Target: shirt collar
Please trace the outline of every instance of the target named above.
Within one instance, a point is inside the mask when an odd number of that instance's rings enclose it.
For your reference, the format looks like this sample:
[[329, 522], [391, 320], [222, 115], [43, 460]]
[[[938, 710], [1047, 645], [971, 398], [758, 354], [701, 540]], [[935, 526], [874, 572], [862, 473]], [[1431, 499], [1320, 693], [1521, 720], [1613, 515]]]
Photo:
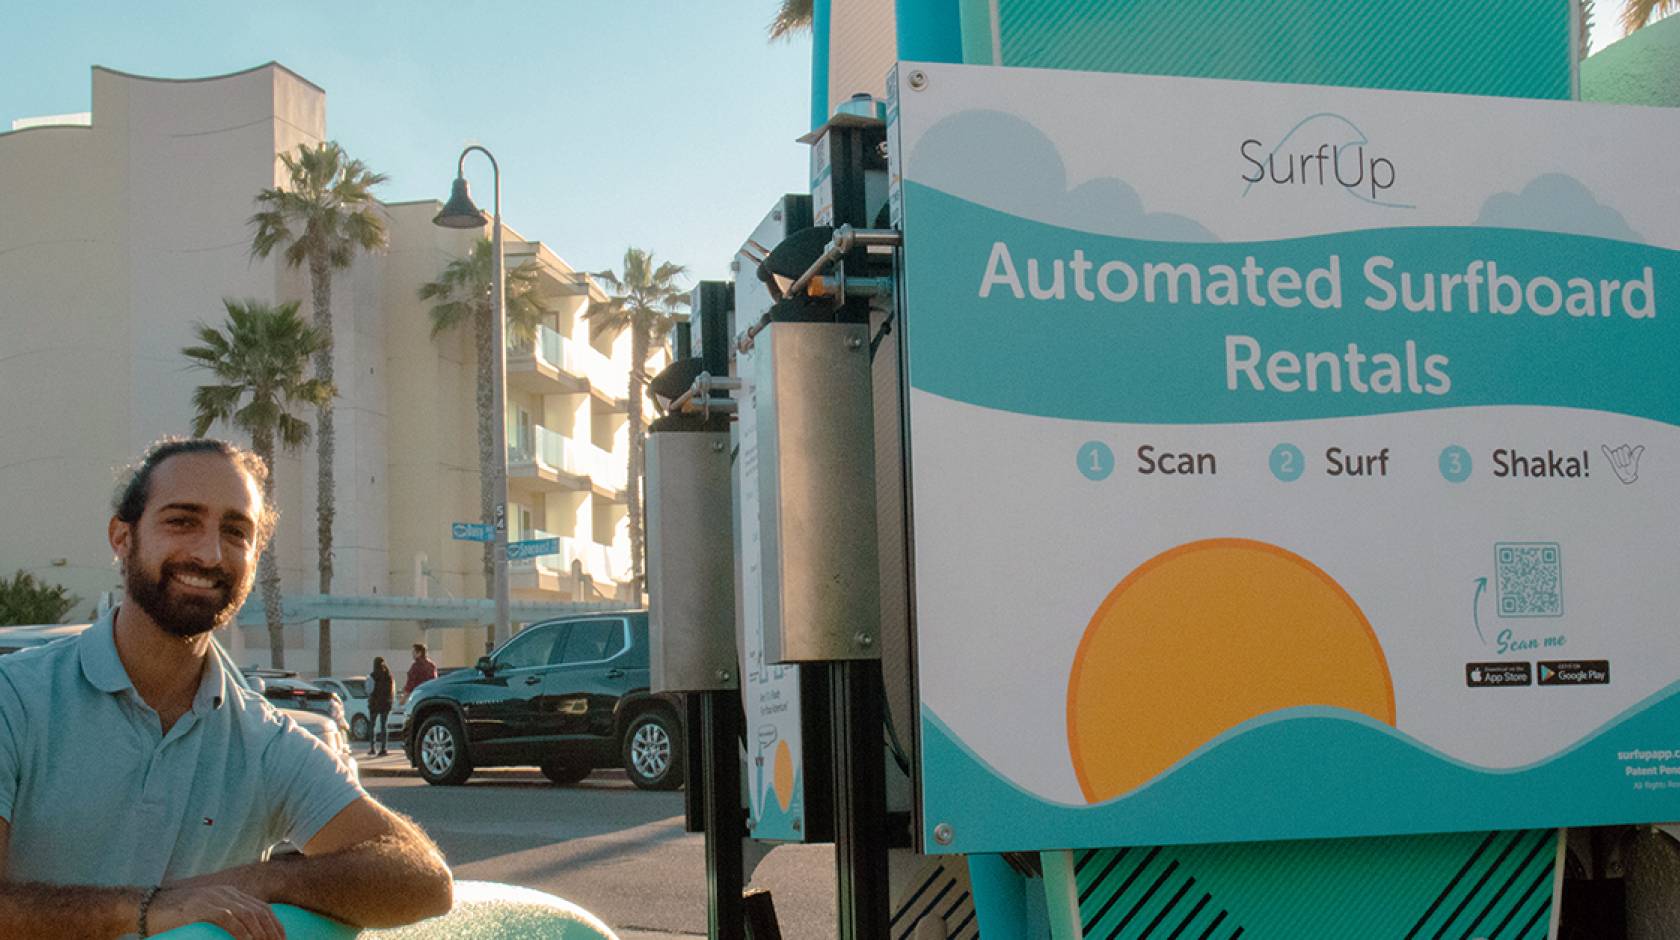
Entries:
[[117, 608], [113, 607], [97, 619], [78, 639], [80, 660], [84, 675], [91, 684], [102, 691], [114, 694], [133, 687], [132, 682], [119, 658], [114, 641], [114, 619]]
[[[114, 640], [114, 619], [118, 608], [113, 606], [77, 639], [82, 670], [89, 683], [103, 692], [115, 694], [134, 687], [119, 657]], [[217, 645], [213, 640], [192, 709], [196, 714], [221, 707], [227, 694], [226, 671]]]

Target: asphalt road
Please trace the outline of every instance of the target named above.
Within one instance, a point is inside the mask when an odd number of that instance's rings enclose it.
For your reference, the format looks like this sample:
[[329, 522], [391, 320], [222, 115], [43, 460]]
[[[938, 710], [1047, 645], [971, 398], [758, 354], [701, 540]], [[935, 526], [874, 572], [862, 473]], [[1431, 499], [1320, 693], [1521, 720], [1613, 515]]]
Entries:
[[[381, 802], [417, 820], [442, 848], [458, 878], [509, 883], [538, 889], [582, 905], [619, 931], [624, 940], [654, 940], [707, 935], [706, 878], [703, 836], [683, 832], [683, 794], [639, 791], [618, 771], [600, 771], [576, 787], [554, 787], [533, 770], [482, 771], [462, 787], [432, 787], [410, 773], [392, 776], [364, 772], [363, 784]], [[835, 936], [835, 877], [831, 846], [781, 846], [766, 856], [755, 870], [751, 885], [771, 890], [783, 936], [789, 940], [822, 940]], [[391, 768], [394, 759], [378, 762]]]

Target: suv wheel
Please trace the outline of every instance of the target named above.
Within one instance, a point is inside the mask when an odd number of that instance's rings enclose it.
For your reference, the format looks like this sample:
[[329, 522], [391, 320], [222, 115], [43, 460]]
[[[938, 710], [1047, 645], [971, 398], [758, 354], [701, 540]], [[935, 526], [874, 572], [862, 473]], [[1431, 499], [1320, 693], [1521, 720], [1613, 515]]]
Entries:
[[353, 741], [369, 741], [370, 729], [370, 721], [366, 716], [358, 714], [352, 717], [350, 727], [350, 735]]
[[585, 763], [576, 763], [557, 758], [550, 758], [541, 763], [541, 771], [548, 780], [557, 785], [571, 785], [580, 782], [592, 773], [593, 768]]
[[430, 716], [424, 719], [416, 736], [417, 764], [420, 775], [430, 784], [452, 786], [464, 783], [472, 774], [473, 768], [466, 747], [466, 738], [455, 718], [447, 712]]
[[623, 740], [623, 763], [629, 779], [639, 788], [653, 790], [669, 790], [678, 788], [683, 781], [682, 751], [680, 737], [675, 717], [664, 711], [655, 710], [641, 713], [631, 721]]

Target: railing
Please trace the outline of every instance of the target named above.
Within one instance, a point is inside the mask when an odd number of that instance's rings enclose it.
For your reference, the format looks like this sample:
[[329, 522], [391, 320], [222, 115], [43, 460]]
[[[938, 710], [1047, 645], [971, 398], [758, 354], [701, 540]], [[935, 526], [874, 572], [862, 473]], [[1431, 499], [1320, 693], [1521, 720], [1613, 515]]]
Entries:
[[587, 343], [573, 344], [574, 355], [581, 371], [577, 373], [585, 376], [594, 388], [613, 399], [622, 399], [627, 396], [628, 382], [627, 370], [613, 362], [609, 357]]
[[627, 487], [627, 458], [589, 443], [583, 446], [590, 469], [590, 475], [593, 482], [615, 492], [621, 492]]
[[556, 471], [579, 477], [588, 476], [590, 458], [582, 447], [559, 433], [540, 425], [531, 425], [528, 433], [522, 427], [509, 447], [509, 462], [515, 464], [536, 463]]
[[628, 375], [626, 370], [588, 343], [575, 341], [544, 325], [540, 325], [534, 343], [520, 343], [509, 334], [507, 345], [511, 352], [532, 355], [558, 371], [587, 380], [591, 386], [610, 398], [620, 400], [626, 398], [628, 387]]

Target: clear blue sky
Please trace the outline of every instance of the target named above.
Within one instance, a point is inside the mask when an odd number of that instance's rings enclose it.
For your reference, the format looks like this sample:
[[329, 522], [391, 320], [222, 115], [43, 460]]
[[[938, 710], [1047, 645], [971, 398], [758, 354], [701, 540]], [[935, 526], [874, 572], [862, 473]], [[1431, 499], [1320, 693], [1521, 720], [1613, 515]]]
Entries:
[[[88, 110], [91, 65], [175, 79], [219, 74], [277, 60], [328, 91], [328, 133], [355, 155], [392, 178], [381, 193], [388, 201], [445, 197], [460, 146], [479, 141], [495, 152], [504, 169], [504, 214], [509, 223], [584, 270], [617, 269], [625, 247], [632, 244], [688, 266], [695, 277], [726, 278], [730, 255], [781, 193], [806, 190], [807, 149], [794, 140], [808, 129], [810, 40], [768, 43], [764, 29], [777, 0], [543, 0], [522, 4], [292, 0], [266, 5], [176, 0], [73, 0], [69, 4], [17, 3], [8, 8], [0, 73], [0, 131], [16, 118]], [[1599, 0], [1593, 37], [1595, 49], [1617, 39], [1621, 0]], [[477, 157], [468, 168], [476, 193], [489, 194], [489, 168]]]
[[[540, 239], [581, 270], [619, 269], [625, 246], [636, 245], [689, 267], [695, 277], [726, 278], [728, 259], [781, 193], [806, 190], [808, 148], [794, 140], [809, 129], [810, 39], [768, 43], [765, 30], [776, 0], [543, 0], [520, 4], [291, 0], [271, 4], [114, 0], [8, 5], [0, 70], [0, 131], [17, 118], [89, 110], [92, 65], [172, 79], [215, 75], [276, 60], [327, 90], [328, 135], [392, 180], [379, 191], [387, 201], [446, 197], [461, 146], [482, 142], [502, 165], [504, 217], [523, 234]], [[488, 207], [490, 172], [487, 161], [475, 156], [467, 164], [475, 195]]]

